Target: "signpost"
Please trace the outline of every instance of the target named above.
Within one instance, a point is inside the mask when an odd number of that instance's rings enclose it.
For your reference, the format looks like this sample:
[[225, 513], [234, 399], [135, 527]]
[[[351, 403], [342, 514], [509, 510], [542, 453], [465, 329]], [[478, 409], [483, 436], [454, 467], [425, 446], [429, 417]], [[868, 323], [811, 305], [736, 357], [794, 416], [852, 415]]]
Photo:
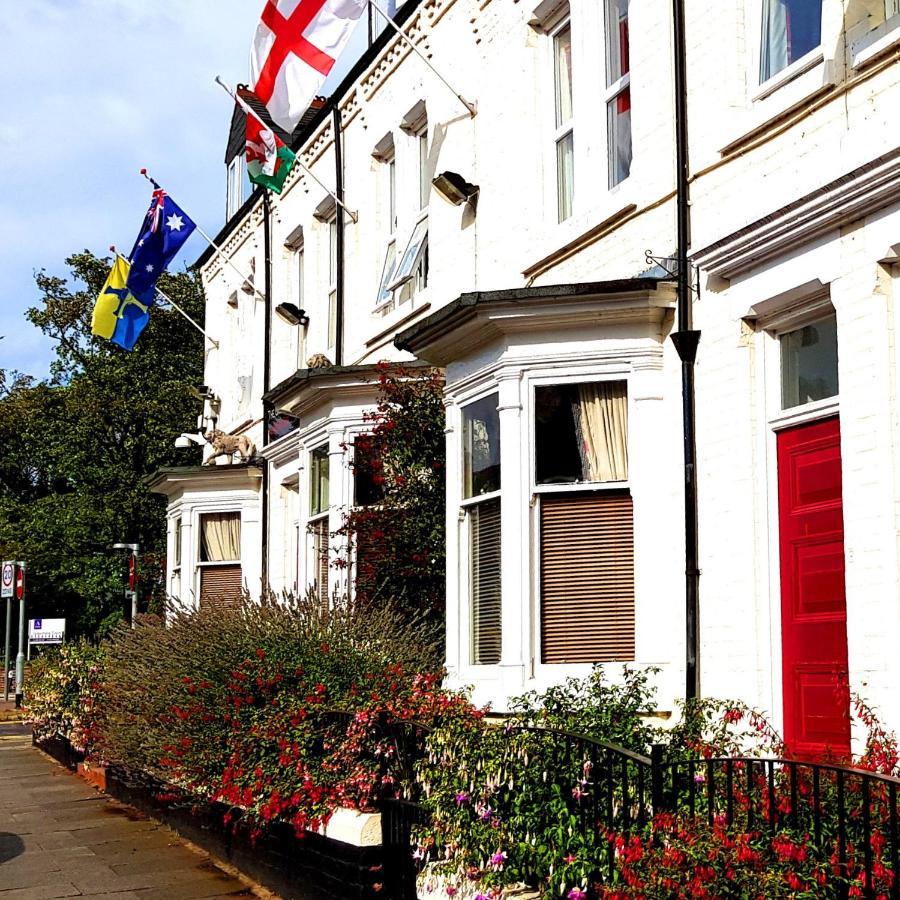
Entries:
[[4, 644], [3, 679], [3, 697], [5, 703], [9, 701], [9, 679], [8, 675], [9, 667], [12, 603], [12, 599], [14, 595], [14, 585], [15, 563], [11, 561], [3, 561], [0, 570], [0, 599], [6, 599], [5, 639]]
[[26, 565], [24, 561], [19, 561], [15, 582], [15, 594], [20, 603], [19, 610], [19, 633], [18, 652], [16, 658], [16, 708], [20, 708], [22, 704], [24, 681], [24, 674], [25, 656], [24, 652], [25, 638], [25, 577]]

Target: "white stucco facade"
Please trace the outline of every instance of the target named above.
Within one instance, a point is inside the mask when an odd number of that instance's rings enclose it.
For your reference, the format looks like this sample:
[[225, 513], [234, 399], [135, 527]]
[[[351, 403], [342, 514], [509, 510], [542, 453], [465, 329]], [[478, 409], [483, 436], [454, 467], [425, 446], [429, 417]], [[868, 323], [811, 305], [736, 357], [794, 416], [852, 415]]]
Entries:
[[[445, 370], [447, 417], [447, 666], [451, 685], [473, 685], [476, 699], [503, 708], [511, 697], [589, 670], [589, 664], [545, 664], [541, 656], [540, 518], [543, 500], [555, 492], [607, 490], [605, 484], [541, 485], [535, 481], [535, 398], [540, 387], [615, 381], [627, 386], [628, 478], [615, 484], [633, 503], [633, 664], [659, 666], [659, 708], [671, 712], [684, 691], [685, 654], [681, 367], [672, 342], [675, 287], [645, 254], [666, 258], [675, 246], [672, 32], [669, 6], [641, 0], [616, 4], [582, 0], [411, 0], [402, 8], [407, 30], [460, 94], [478, 106], [474, 117], [397, 37], [381, 39], [332, 99], [340, 110], [345, 200], [359, 220], [344, 219], [343, 342], [336, 346], [333, 202], [300, 168], [271, 205], [271, 304], [291, 303], [309, 315], [308, 328], [272, 315], [266, 382], [265, 304], [218, 252], [200, 260], [207, 297], [206, 329], [220, 344], [206, 353], [206, 383], [219, 399], [217, 427], [254, 438], [265, 477], [235, 476], [223, 462], [209, 473], [169, 474], [159, 484], [170, 499], [170, 591], [194, 603], [200, 513], [241, 509], [242, 574], [248, 592], [302, 590], [318, 578], [310, 522], [324, 518], [333, 533], [352, 498], [351, 445], [376, 397], [375, 361], [418, 358]], [[744, 699], [783, 720], [784, 686], [778, 435], [804, 423], [839, 420], [848, 683], [900, 727], [896, 646], [900, 630], [900, 467], [896, 289], [900, 256], [900, 20], [889, 3], [824, 0], [809, 50], [775, 65], [760, 37], [765, 0], [724, 4], [704, 0], [687, 6], [692, 258], [699, 274], [693, 326], [701, 331], [696, 393], [700, 545], [700, 669], [703, 694]], [[468, 404], [496, 394], [499, 426], [501, 647], [496, 663], [473, 663], [470, 538], [463, 485], [462, 415]], [[836, 316], [838, 392], [784, 409], [781, 338], [832, 315]], [[225, 252], [265, 295], [264, 212], [258, 196], [229, 222], [218, 239]], [[298, 154], [324, 184], [335, 185], [334, 124], [330, 105], [309, 127]], [[409, 280], [392, 292], [382, 290], [382, 272], [392, 244], [397, 258], [427, 228], [427, 246]], [[610, 9], [627, 10], [628, 71], [612, 80], [608, 68]], [[476, 201], [451, 206], [431, 186], [432, 179], [449, 170], [479, 188]], [[614, 167], [611, 115], [629, 114], [632, 155], [626, 178]], [[293, 418], [281, 437], [263, 435], [263, 397]], [[564, 43], [571, 96], [561, 125], [554, 63]], [[329, 459], [327, 505], [312, 497], [312, 453]], [[346, 570], [330, 569], [328, 595], [347, 591]], [[559, 147], [572, 134], [571, 168], [561, 183]], [[338, 365], [307, 370], [315, 353]], [[560, 219], [562, 183], [571, 209]], [[180, 519], [180, 566], [172, 548]], [[780, 69], [760, 83], [761, 68]]]

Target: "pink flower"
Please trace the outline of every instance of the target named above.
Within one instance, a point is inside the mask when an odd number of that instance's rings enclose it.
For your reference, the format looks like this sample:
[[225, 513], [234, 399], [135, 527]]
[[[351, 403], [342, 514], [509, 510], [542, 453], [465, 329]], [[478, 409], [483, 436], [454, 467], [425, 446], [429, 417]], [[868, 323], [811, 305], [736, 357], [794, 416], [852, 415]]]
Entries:
[[587, 893], [583, 890], [575, 886], [567, 895], [568, 900], [587, 900]]
[[462, 806], [468, 804], [470, 799], [469, 795], [465, 792], [460, 792], [456, 794], [455, 799], [457, 806]]
[[507, 853], [503, 851], [496, 852], [498, 853], [493, 854], [490, 860], [490, 865], [494, 868], [499, 870], [502, 869], [507, 858]]

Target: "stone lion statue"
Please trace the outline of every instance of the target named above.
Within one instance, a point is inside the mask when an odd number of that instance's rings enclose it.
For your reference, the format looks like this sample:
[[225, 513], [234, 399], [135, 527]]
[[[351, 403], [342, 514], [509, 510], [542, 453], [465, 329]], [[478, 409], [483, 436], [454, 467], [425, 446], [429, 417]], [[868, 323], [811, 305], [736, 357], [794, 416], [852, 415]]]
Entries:
[[331, 367], [332, 364], [328, 357], [321, 353], [319, 353], [310, 357], [307, 361], [307, 367], [310, 369], [314, 369]]
[[252, 458], [256, 449], [252, 440], [246, 435], [233, 436], [216, 429], [203, 435], [210, 444], [215, 452], [206, 460], [205, 465], [211, 465], [219, 456], [225, 456], [229, 458], [229, 462], [234, 462], [234, 454], [239, 454], [242, 461], [246, 462]]

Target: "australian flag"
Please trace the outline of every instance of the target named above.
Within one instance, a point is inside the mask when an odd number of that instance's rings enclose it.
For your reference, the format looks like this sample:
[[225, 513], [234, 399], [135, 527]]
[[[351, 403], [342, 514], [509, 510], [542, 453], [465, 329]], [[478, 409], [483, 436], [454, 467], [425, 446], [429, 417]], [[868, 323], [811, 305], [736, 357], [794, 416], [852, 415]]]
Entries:
[[151, 304], [154, 296], [154, 288], [157, 280], [196, 228], [195, 224], [172, 199], [169, 195], [154, 182], [154, 188], [149, 209], [130, 256], [131, 269], [128, 279], [128, 288], [136, 297], [148, 299]]

